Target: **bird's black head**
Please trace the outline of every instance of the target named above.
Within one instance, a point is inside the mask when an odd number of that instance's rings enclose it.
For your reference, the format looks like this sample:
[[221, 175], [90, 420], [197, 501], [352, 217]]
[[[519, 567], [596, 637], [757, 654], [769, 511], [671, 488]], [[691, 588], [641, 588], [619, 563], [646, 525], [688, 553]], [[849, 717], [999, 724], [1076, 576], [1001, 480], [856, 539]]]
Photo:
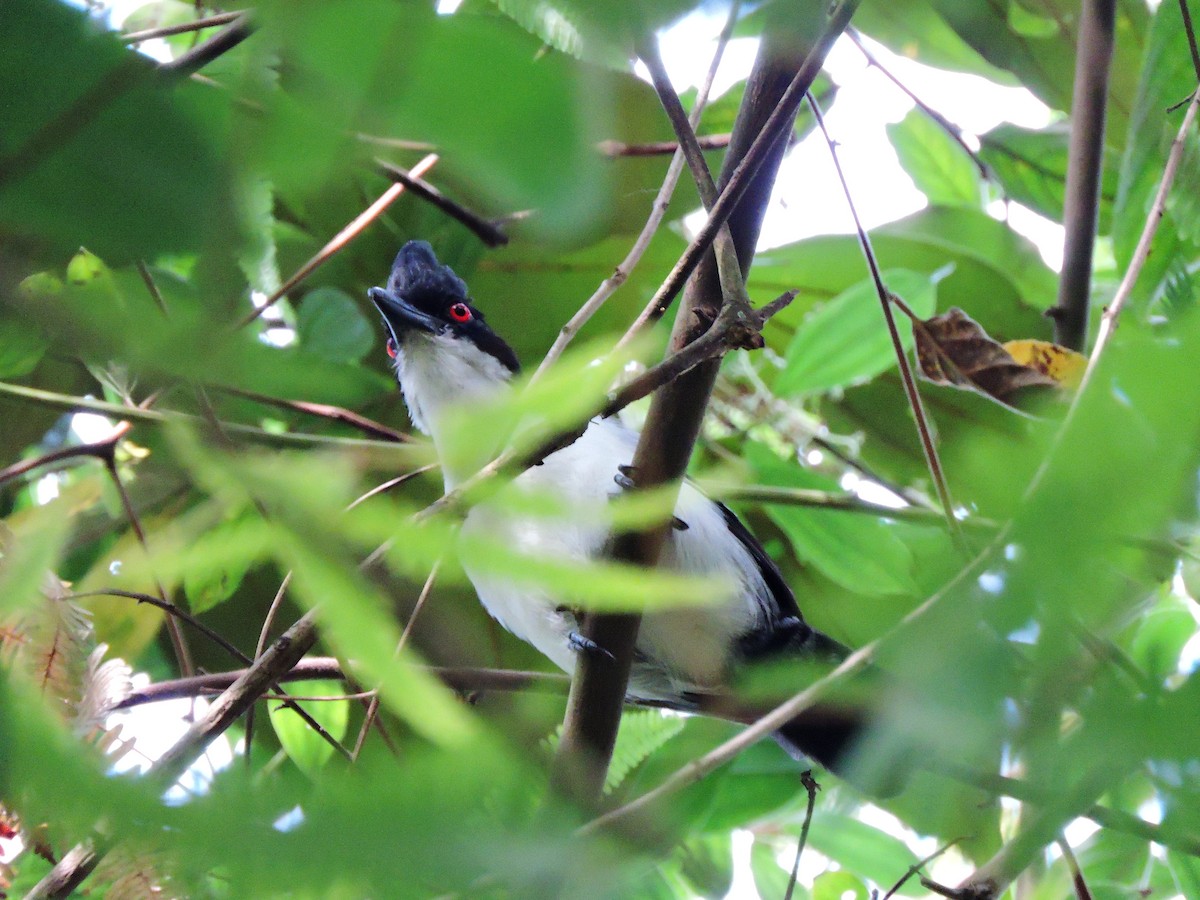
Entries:
[[511, 373], [519, 371], [519, 364], [514, 352], [486, 323], [485, 318], [468, 296], [466, 283], [449, 267], [439, 263], [429, 244], [423, 241], [410, 241], [398, 252], [385, 287], [374, 287], [369, 290], [369, 296], [381, 313], [388, 335], [387, 350], [393, 358], [403, 350], [407, 338], [418, 335], [447, 335], [467, 342], [493, 357]]

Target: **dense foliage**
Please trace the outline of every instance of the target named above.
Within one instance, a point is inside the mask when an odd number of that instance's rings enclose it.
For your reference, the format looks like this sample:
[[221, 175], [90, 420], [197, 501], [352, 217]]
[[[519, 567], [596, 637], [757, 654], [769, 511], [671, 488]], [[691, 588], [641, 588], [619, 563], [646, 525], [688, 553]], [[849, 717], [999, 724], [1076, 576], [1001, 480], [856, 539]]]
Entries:
[[[563, 707], [560, 691], [475, 691], [474, 667], [546, 671], [549, 664], [488, 621], [454, 560], [454, 513], [412, 518], [443, 492], [436, 469], [346, 509], [374, 486], [432, 461], [424, 439], [397, 441], [369, 423], [407, 421], [367, 295], [405, 239], [429, 239], [531, 371], [577, 308], [629, 252], [671, 158], [620, 150], [673, 138], [654, 91], [632, 71], [632, 43], [700, 7], [719, 24], [726, 12], [688, 1], [470, 0], [446, 16], [420, 1], [255, 2], [247, 19], [165, 37], [166, 65], [139, 54], [90, 12], [46, 0], [5, 0], [0, 22], [0, 465], [0, 839], [18, 833], [26, 848], [0, 874], [14, 892], [31, 888], [72, 845], [89, 838], [112, 850], [87, 885], [119, 897], [161, 888], [188, 896], [724, 896], [746, 862], [761, 897], [782, 897], [808, 799], [796, 763], [763, 741], [624, 825], [583, 838], [575, 830], [592, 816], [547, 793], [547, 763]], [[774, 556], [814, 625], [853, 647], [881, 638], [874, 661], [896, 681], [881, 751], [916, 740], [931, 749], [902, 794], [879, 801], [822, 772], [800, 890], [824, 899], [888, 889], [932, 850], [956, 842], [928, 871], [952, 885], [989, 860], [1028, 897], [1055, 898], [1081, 890], [1056, 839], [1082, 816], [1102, 827], [1068, 832], [1092, 896], [1200, 896], [1200, 708], [1196, 480], [1200, 462], [1200, 333], [1195, 306], [1200, 148], [1193, 128], [1162, 210], [1152, 206], [1197, 76], [1180, 2], [1117, 2], [1092, 294], [1093, 335], [1150, 218], [1162, 220], [1113, 338], [1081, 394], [1066, 385], [1001, 403], [981, 390], [920, 384], [959, 527], [947, 529], [857, 237], [830, 233], [762, 251], [746, 283], [756, 303], [799, 292], [765, 329], [766, 349], [727, 356], [692, 471], [715, 495], [725, 491]], [[871, 42], [930, 65], [1029, 89], [1057, 114], [1041, 131], [1006, 124], [976, 137], [917, 109], [888, 131], [902, 164], [930, 205], [870, 234], [887, 283], [922, 320], [959, 306], [996, 340], [1051, 339], [1058, 276], [993, 207], [1000, 198], [1062, 221], [1079, 14], [1076, 0], [865, 0], [853, 24]], [[382, 724], [350, 763], [286, 707], [232, 727], [249, 749], [187, 803], [164, 802], [156, 780], [110, 776], [99, 747], [126, 760], [149, 752], [142, 733], [105, 733], [102, 694], [121, 674], [101, 667], [96, 644], [159, 682], [185, 674], [155, 600], [175, 602], [249, 657], [307, 610], [318, 609], [323, 651], [353, 665], [356, 692], [381, 684]], [[536, 389], [473, 423], [482, 430], [534, 417], [550, 431], [588, 416], [624, 362], [593, 366], [641, 310], [688, 244], [681, 219], [700, 205], [686, 174], [642, 261]], [[606, 803], [631, 800], [738, 732], [730, 722], [632, 709], [624, 720]], [[576, 572], [551, 560], [516, 559], [499, 541], [465, 549], [601, 608], [652, 607], [696, 598], [695, 585], [607, 564]], [[499, 224], [509, 243], [490, 249], [468, 225], [408, 191], [252, 323], [243, 320], [391, 185], [382, 163], [411, 168], [431, 150], [439, 159], [424, 177], [455, 202]], [[812, 0], [745, 4], [735, 35], [820, 24], [826, 4]], [[334, 738], [354, 748], [366, 702], [348, 699], [303, 704]], [[178, 0], [153, 0], [122, 23], [125, 32], [188, 22], [201, 10]], [[185, 623], [193, 671], [240, 670], [246, 663]], [[713, 101], [697, 133], [729, 132], [745, 82]], [[887, 487], [904, 508], [891, 513], [843, 491], [858, 483]], [[433, 567], [439, 574], [401, 653], [394, 648]], [[290, 683], [295, 696], [342, 696], [340, 681]], [[429, 667], [464, 669], [457, 696]], [[817, 92], [836, 107], [836, 85], [822, 80]]]

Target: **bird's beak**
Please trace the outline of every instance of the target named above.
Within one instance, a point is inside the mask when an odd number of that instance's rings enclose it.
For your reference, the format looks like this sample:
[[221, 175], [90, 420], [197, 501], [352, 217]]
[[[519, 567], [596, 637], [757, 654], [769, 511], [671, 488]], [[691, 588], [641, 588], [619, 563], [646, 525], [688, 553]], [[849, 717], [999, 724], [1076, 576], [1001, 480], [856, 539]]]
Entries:
[[395, 293], [379, 287], [372, 287], [367, 294], [379, 310], [386, 324], [397, 338], [406, 331], [416, 329], [432, 334], [439, 334], [444, 328], [444, 323], [419, 309]]

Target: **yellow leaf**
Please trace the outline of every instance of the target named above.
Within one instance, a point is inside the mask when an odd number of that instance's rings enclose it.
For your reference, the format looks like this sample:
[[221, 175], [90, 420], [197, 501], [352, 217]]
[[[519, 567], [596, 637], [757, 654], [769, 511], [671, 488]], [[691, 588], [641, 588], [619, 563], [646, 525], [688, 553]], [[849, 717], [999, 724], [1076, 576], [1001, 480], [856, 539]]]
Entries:
[[1087, 357], [1073, 350], [1050, 342], [1031, 339], [1007, 341], [1003, 346], [1016, 361], [1040, 372], [1065, 387], [1077, 387], [1087, 366]]

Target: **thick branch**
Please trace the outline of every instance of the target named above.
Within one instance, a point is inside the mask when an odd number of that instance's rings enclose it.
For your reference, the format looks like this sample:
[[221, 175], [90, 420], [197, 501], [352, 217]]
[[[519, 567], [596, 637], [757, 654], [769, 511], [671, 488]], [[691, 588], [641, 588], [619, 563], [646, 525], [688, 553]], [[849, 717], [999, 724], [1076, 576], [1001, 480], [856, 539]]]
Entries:
[[1082, 351], [1086, 343], [1093, 254], [1100, 202], [1104, 152], [1106, 104], [1114, 41], [1115, 0], [1082, 0], [1076, 57], [1075, 78], [1064, 208], [1064, 261], [1059, 284], [1058, 301], [1052, 313], [1056, 343]]

